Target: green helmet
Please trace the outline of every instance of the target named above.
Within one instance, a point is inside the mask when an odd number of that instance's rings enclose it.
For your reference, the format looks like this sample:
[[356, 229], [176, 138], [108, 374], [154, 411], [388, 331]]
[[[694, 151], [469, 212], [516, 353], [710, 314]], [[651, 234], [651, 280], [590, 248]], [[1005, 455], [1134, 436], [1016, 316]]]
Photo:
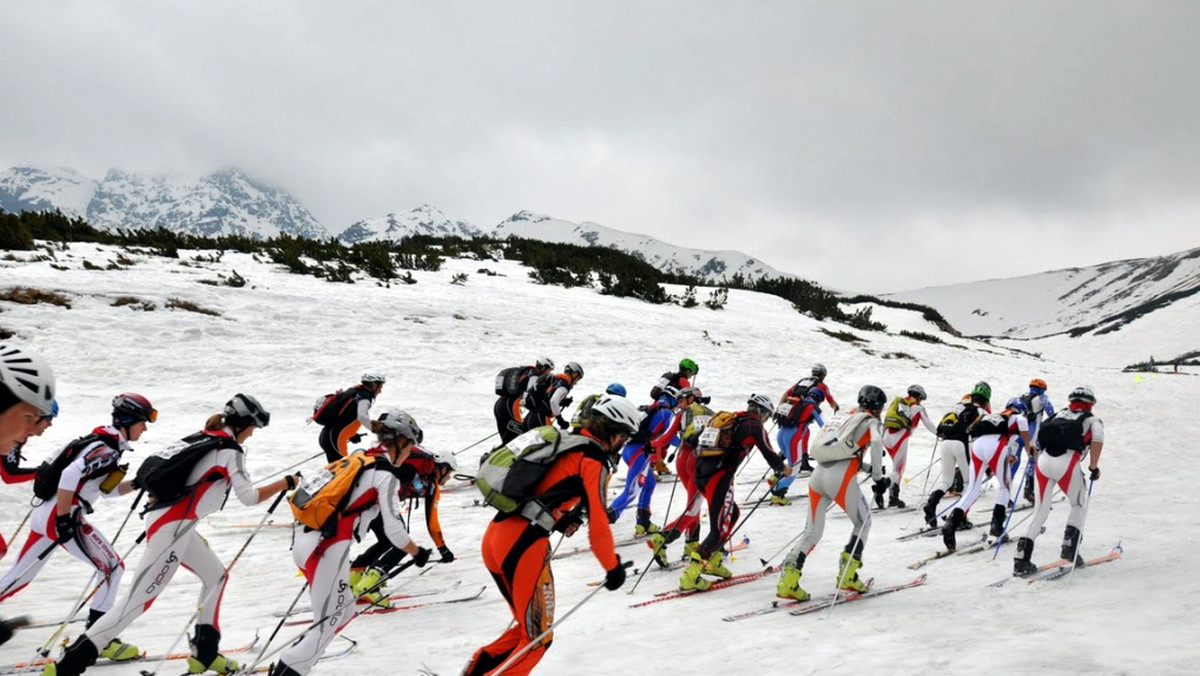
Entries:
[[979, 396], [990, 401], [992, 391], [990, 385], [984, 381], [979, 381], [974, 387], [971, 393], [974, 396]]
[[680, 370], [689, 370], [693, 374], [698, 374], [698, 366], [695, 361], [689, 358], [684, 358], [680, 361], [679, 366]]

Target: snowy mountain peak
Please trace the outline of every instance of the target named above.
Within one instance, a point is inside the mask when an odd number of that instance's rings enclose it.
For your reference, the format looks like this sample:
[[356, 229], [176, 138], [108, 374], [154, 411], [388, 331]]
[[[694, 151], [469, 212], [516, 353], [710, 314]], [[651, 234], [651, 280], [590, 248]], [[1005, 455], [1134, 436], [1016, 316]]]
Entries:
[[41, 211], [57, 209], [70, 217], [85, 217], [87, 212], [87, 207], [96, 191], [98, 183], [69, 169], [63, 168], [14, 167], [0, 174], [0, 208], [13, 213], [24, 211]]
[[453, 221], [437, 208], [427, 204], [423, 204], [407, 212], [401, 213], [390, 213], [383, 217], [369, 218], [354, 223], [338, 236], [343, 242], [352, 243], [383, 240], [396, 241], [411, 235], [455, 236], [469, 238], [479, 237], [483, 234], [478, 228], [464, 221]]

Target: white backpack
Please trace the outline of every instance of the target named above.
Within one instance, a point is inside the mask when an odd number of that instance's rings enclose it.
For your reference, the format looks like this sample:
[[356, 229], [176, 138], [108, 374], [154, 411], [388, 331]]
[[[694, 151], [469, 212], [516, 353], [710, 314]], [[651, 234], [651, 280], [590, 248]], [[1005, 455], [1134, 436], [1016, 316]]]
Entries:
[[858, 442], [871, 427], [874, 418], [869, 413], [856, 411], [852, 413], [837, 413], [829, 420], [817, 435], [810, 451], [810, 456], [822, 465], [830, 465], [850, 458], [862, 451]]

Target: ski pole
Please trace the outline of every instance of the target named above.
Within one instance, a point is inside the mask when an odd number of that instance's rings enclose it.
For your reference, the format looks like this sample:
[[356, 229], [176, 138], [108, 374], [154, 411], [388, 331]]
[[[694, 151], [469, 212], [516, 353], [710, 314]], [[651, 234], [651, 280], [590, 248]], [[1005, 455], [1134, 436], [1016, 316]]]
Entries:
[[[255, 537], [262, 529], [280, 503], [287, 497], [287, 490], [282, 490], [266, 511], [259, 523], [246, 540], [230, 562], [225, 568], [217, 584], [202, 598], [195, 611], [185, 624], [182, 632], [177, 635], [166, 652], [167, 656], [173, 652], [181, 639], [186, 636], [188, 630], [206, 607], [214, 594], [219, 594], [228, 578], [230, 571], [241, 557]], [[158, 668], [167, 661], [165, 654], [163, 659], [158, 661], [151, 669], [141, 670], [142, 676], [155, 676]]]
[[[571, 608], [560, 618], [551, 624], [548, 628], [518, 651], [512, 655], [501, 664], [499, 668], [491, 672], [493, 676], [503, 673], [513, 666], [516, 662], [528, 652], [540, 644], [543, 639], [549, 635], [568, 619], [571, 615], [590, 600], [604, 587], [602, 583], [590, 592], [580, 601]], [[633, 562], [623, 562], [623, 566], [627, 567], [631, 566]]]
[[259, 481], [262, 482], [288, 472], [323, 455], [324, 451], [320, 451], [315, 454], [290, 466], [269, 475]]
[[[846, 578], [846, 573], [850, 567], [847, 561], [847, 565], [843, 567], [839, 575], [838, 584], [833, 597], [830, 601], [826, 613], [827, 618], [831, 614], [835, 605], [840, 599]], [[854, 551], [861, 539], [861, 526], [855, 533], [850, 544], [850, 557], [854, 558]]]
[[[746, 516], [741, 519], [739, 523], [728, 536], [720, 541], [719, 546], [723, 549], [726, 543], [732, 541], [734, 535], [738, 532], [761, 505], [768, 500], [768, 495], [765, 495], [757, 501]], [[772, 470], [769, 468], [751, 489], [750, 494], [752, 496], [754, 492]]]
[[[651, 558], [646, 563], [643, 567], [639, 575], [627, 593], [628, 595], [632, 595], [656, 559], [660, 550], [666, 546], [665, 542], [658, 548], [653, 549]], [[663, 524], [664, 528], [669, 524], [670, 511], [673, 503], [673, 499], [677, 486], [679, 482], [678, 477], [674, 483], [673, 481], [667, 508], [664, 514]]]
[[771, 561], [788, 549], [802, 536], [804, 531], [798, 533], [773, 555], [766, 559], [759, 558], [763, 568], [769, 567]]
[[302, 584], [297, 594], [289, 606], [286, 610], [278, 623], [267, 639], [262, 649], [252, 664], [256, 665], [261, 662], [263, 655], [291, 614], [293, 610], [305, 591], [308, 587], [308, 583], [306, 579]]
[[456, 456], [461, 453], [466, 451], [492, 438], [493, 437], [498, 436], [499, 432], [493, 432], [493, 433], [453, 453]]
[[35, 509], [31, 507], [27, 512], [22, 520], [9, 538], [11, 542], [16, 542], [18, 538], [19, 534]]
[[[921, 502], [925, 501], [928, 497], [926, 492], [929, 479], [932, 473], [932, 469], [935, 463], [934, 459], [936, 454], [937, 449], [941, 439], [939, 436], [936, 440], [931, 451], [930, 460], [922, 486], [921, 493]], [[911, 524], [913, 517], [914, 519], [918, 510], [914, 510], [901, 530], [906, 530]]]

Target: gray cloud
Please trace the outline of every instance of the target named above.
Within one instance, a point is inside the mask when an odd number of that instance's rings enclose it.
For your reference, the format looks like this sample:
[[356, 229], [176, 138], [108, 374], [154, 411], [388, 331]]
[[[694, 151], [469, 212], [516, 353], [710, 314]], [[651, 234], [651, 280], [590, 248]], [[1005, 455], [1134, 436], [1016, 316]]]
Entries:
[[0, 90], [0, 164], [68, 165], [98, 175], [110, 166], [138, 171], [196, 173], [233, 165], [292, 192], [335, 232], [357, 219], [428, 203], [487, 228], [521, 208], [602, 224], [696, 247], [741, 249], [774, 265], [845, 289], [878, 291], [1017, 274], [1195, 247], [1190, 226], [1200, 212], [1194, 192], [1200, 167], [1200, 80], [1189, 74], [1200, 53], [1194, 33], [1200, 9], [1196, 3], [946, 2], [794, 3], [420, 3], [410, 2], [0, 3]]

